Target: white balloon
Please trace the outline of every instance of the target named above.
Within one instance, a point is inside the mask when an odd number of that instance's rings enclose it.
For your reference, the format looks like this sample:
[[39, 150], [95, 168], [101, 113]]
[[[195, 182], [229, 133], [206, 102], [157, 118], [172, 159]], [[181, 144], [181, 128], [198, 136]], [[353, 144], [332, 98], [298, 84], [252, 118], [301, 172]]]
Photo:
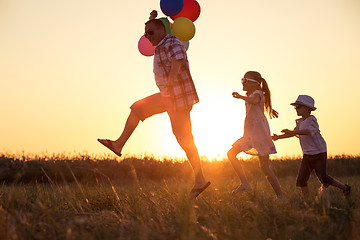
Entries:
[[189, 46], [189, 41], [182, 41], [182, 43], [186, 51], [188, 50]]

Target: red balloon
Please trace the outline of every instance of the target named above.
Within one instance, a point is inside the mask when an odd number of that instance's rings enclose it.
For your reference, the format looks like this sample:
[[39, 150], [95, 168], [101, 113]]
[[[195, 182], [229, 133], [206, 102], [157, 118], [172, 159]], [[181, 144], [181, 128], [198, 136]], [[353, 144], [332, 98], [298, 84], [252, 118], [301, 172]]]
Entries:
[[199, 17], [200, 13], [200, 7], [199, 3], [195, 0], [184, 0], [184, 4], [183, 8], [180, 13], [176, 15], [171, 17], [174, 20], [179, 17], [185, 17], [189, 19], [193, 22]]

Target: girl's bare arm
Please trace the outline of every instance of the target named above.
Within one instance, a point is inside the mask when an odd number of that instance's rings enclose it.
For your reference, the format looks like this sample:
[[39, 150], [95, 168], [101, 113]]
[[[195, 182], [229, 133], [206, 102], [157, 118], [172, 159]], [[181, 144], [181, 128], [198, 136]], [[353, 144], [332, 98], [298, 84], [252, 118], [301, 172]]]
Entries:
[[258, 94], [254, 94], [250, 96], [245, 96], [241, 95], [237, 92], [233, 92], [232, 94], [234, 98], [238, 98], [243, 100], [251, 104], [256, 104], [260, 102], [260, 100], [261, 100], [259, 95]]

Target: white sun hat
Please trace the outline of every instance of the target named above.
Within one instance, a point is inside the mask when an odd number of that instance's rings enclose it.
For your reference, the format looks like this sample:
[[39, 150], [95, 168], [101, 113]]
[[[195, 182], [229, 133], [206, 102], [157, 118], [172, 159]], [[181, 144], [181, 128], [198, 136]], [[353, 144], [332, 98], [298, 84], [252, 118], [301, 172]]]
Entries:
[[296, 102], [289, 104], [294, 106], [299, 105], [301, 105], [306, 106], [313, 110], [316, 110], [316, 107], [314, 106], [315, 102], [313, 98], [307, 95], [299, 95], [296, 101], [294, 101]]

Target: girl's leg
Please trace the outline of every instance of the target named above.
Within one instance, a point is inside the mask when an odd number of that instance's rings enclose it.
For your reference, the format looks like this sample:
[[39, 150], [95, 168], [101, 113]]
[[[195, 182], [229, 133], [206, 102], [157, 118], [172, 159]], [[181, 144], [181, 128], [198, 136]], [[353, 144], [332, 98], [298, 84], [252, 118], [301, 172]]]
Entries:
[[230, 161], [235, 171], [240, 179], [243, 185], [244, 184], [250, 185], [247, 179], [244, 171], [242, 166], [240, 162], [236, 156], [242, 151], [240, 151], [233, 147], [227, 153], [228, 158]]
[[273, 188], [278, 198], [284, 201], [286, 200], [286, 198], [281, 188], [277, 178], [269, 166], [269, 155], [264, 155], [266, 156], [259, 156], [260, 164], [260, 166], [267, 179]]

